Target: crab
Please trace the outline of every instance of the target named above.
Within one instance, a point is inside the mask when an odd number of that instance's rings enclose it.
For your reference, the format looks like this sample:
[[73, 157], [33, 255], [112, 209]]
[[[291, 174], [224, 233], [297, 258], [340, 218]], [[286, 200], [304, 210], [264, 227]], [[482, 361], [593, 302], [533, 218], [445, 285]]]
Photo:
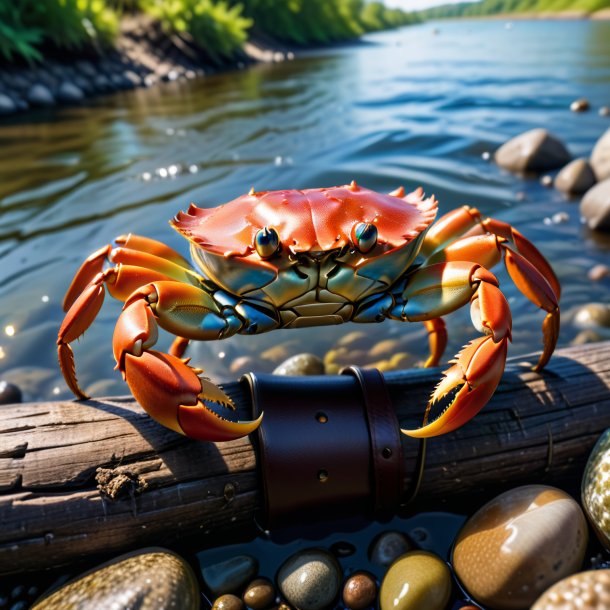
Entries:
[[[469, 303], [474, 327], [483, 335], [463, 347], [428, 400], [422, 427], [402, 431], [409, 436], [423, 438], [451, 432], [472, 419], [491, 398], [503, 374], [512, 324], [509, 306], [489, 268], [503, 261], [518, 290], [546, 313], [543, 323], [543, 349], [534, 370], [544, 368], [555, 347], [559, 330], [559, 283], [548, 261], [519, 231], [502, 221], [483, 217], [476, 208], [465, 206], [447, 213], [434, 224], [438, 204], [434, 196], [426, 198], [421, 187], [407, 195], [402, 187], [386, 195], [352, 184], [328, 188], [258, 192], [253, 191], [230, 202], [208, 210], [192, 205], [169, 223], [188, 240], [196, 270], [185, 258], [161, 242], [132, 234], [120, 237], [90, 255], [77, 272], [65, 296], [64, 308], [67, 312], [58, 334], [58, 357], [66, 383], [79, 399], [87, 398], [77, 380], [71, 343], [82, 335], [93, 322], [102, 305], [105, 291], [125, 303], [113, 334], [113, 351], [117, 366], [140, 405], [157, 421], [176, 432], [205, 441], [227, 441], [253, 433], [262, 420], [236, 421], [229, 413], [236, 408], [229, 396], [182, 357], [190, 340], [219, 340], [238, 334], [252, 335], [278, 329], [340, 324], [346, 322], [377, 323], [386, 319], [423, 323], [428, 332], [430, 354], [424, 366], [437, 366], [447, 344], [447, 332], [442, 317]], [[167, 354], [153, 349], [160, 327], [177, 336]], [[446, 404], [439, 416], [428, 423], [429, 411], [435, 403]]]

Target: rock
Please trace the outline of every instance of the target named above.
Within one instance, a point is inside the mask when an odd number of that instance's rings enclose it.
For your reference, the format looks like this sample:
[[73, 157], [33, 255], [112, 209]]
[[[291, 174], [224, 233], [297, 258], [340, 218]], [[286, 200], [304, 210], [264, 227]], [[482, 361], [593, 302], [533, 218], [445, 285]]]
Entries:
[[295, 375], [299, 376], [310, 375], [324, 375], [324, 362], [317, 356], [310, 353], [302, 353], [293, 356], [287, 359], [274, 369], [273, 374], [280, 375]]
[[610, 266], [603, 264], [596, 264], [588, 271], [587, 276], [589, 280], [594, 281], [599, 281], [607, 277], [610, 277]]
[[590, 162], [598, 181], [602, 181], [610, 177], [610, 127], [600, 138], [595, 145], [590, 158]]
[[424, 551], [413, 551], [401, 557], [388, 570], [381, 584], [379, 598], [380, 610], [444, 610], [450, 597], [452, 585], [450, 572], [445, 562], [435, 555]]
[[597, 332], [591, 329], [587, 329], [580, 332], [570, 341], [570, 345], [581, 345], [598, 342], [603, 340], [603, 337]]
[[97, 74], [92, 80], [93, 87], [100, 92], [108, 92], [114, 89], [110, 81], [105, 74]]
[[33, 610], [66, 610], [66, 608], [77, 608], [81, 610], [98, 610], [102, 608], [113, 608], [113, 610], [130, 610], [134, 608], [178, 608], [186, 610], [199, 610], [199, 590], [196, 578], [188, 563], [176, 554], [161, 548], [147, 548], [139, 551], [120, 556], [78, 577], [54, 592], [40, 600], [33, 606]]
[[31, 86], [27, 93], [27, 99], [30, 104], [41, 107], [47, 107], [54, 106], [56, 102], [54, 97], [49, 88], [45, 85], [39, 83]]
[[580, 158], [574, 160], [561, 169], [555, 179], [555, 187], [559, 190], [566, 193], [574, 193], [578, 194], [586, 192], [589, 189], [596, 183], [596, 178], [592, 168], [586, 158]]
[[415, 544], [405, 535], [397, 531], [387, 531], [378, 536], [373, 542], [369, 551], [370, 561], [377, 565], [387, 567], [396, 559], [400, 556], [415, 549]]
[[77, 86], [71, 82], [65, 81], [59, 85], [57, 93], [57, 99], [64, 103], [76, 103], [81, 102], [84, 98], [84, 94], [82, 90]]
[[342, 579], [341, 568], [333, 556], [323, 550], [315, 549], [306, 549], [292, 555], [283, 563], [278, 572], [277, 579], [279, 587], [283, 595], [290, 604], [299, 610], [321, 610], [329, 607], [338, 594]]
[[131, 70], [128, 70], [123, 73], [124, 78], [129, 81], [133, 87], [140, 87], [142, 84], [142, 79], [138, 74]]
[[207, 567], [202, 567], [202, 576], [205, 584], [213, 595], [218, 596], [230, 593], [240, 592], [246, 584], [254, 578], [258, 571], [258, 561], [254, 558], [248, 555], [240, 555]]
[[294, 350], [295, 344], [294, 342], [284, 342], [286, 343], [277, 344], [265, 350], [260, 354], [260, 358], [264, 360], [269, 360], [277, 365], [292, 356], [296, 350]]
[[244, 604], [240, 598], [232, 594], [226, 594], [217, 598], [214, 602], [212, 606], [212, 610], [244, 610]]
[[400, 350], [400, 342], [395, 339], [386, 339], [376, 342], [369, 351], [369, 355], [372, 359], [383, 358], [391, 358], [394, 354]]
[[610, 550], [610, 486], [608, 482], [610, 478], [610, 428], [602, 434], [591, 452], [583, 475], [581, 491], [582, 504], [589, 519], [599, 539], [606, 548]]
[[580, 211], [581, 215], [585, 220], [589, 228], [595, 230], [610, 230], [610, 178], [597, 184], [586, 192], [580, 204]]
[[260, 370], [259, 362], [251, 356], [239, 356], [231, 362], [229, 369], [231, 374], [236, 376], [240, 376], [248, 372], [256, 370]]
[[85, 94], [89, 95], [94, 92], [94, 88], [91, 82], [85, 77], [79, 74], [77, 74], [72, 78], [72, 82]]
[[9, 96], [4, 93], [0, 93], [0, 116], [5, 115], [12, 114], [17, 111], [17, 106]]
[[77, 70], [78, 70], [86, 77], [93, 79], [98, 75], [98, 72], [91, 62], [83, 60], [76, 62], [75, 66]]
[[363, 610], [372, 606], [375, 601], [377, 593], [377, 586], [373, 577], [365, 572], [360, 572], [354, 574], [347, 579], [344, 586], [342, 595], [344, 604], [348, 610]]
[[569, 153], [561, 141], [544, 129], [538, 128], [526, 132], [508, 141], [497, 150], [494, 157], [497, 164], [505, 169], [512, 171], [544, 171], [561, 167], [571, 160]]
[[371, 339], [369, 335], [362, 331], [351, 331], [342, 336], [337, 342], [337, 347], [344, 347], [350, 350], [356, 349], [359, 350], [367, 350], [371, 344]]
[[564, 579], [554, 585], [549, 589], [536, 601], [530, 610], [607, 610], [610, 606], [610, 570], [604, 569], [602, 570], [593, 570], [579, 573]]
[[590, 104], [588, 100], [584, 98], [579, 99], [575, 100], [570, 104], [570, 110], [573, 112], [584, 112], [590, 110]]
[[529, 485], [507, 491], [486, 504], [469, 519], [457, 536], [453, 552], [453, 568], [462, 585], [479, 604], [501, 610], [528, 608], [549, 586], [580, 569], [584, 557], [588, 537], [586, 520], [580, 506], [566, 493], [556, 488], [539, 485]]
[[253, 610], [264, 610], [272, 604], [275, 598], [275, 589], [272, 583], [268, 580], [264, 578], [260, 578], [251, 582], [246, 589], [243, 595], [243, 600], [246, 605]]
[[22, 401], [22, 394], [20, 388], [16, 385], [12, 383], [5, 381], [0, 380], [0, 405], [19, 403]]
[[574, 325], [580, 328], [588, 329], [592, 329], [600, 327], [610, 327], [610, 305], [603, 303], [589, 303], [579, 308], [574, 315]]
[[599, 110], [599, 115], [604, 117], [609, 116], [610, 116], [610, 107], [606, 106], [602, 106]]
[[540, 183], [544, 186], [548, 188], [550, 188], [553, 184], [553, 180], [552, 176], [548, 175], [545, 175], [540, 178]]

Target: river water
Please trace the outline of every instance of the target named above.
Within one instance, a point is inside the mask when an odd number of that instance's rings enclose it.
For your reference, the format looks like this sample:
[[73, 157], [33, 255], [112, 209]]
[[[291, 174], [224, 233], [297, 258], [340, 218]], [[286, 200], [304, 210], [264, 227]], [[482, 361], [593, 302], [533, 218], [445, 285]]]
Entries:
[[[380, 191], [421, 186], [438, 197], [442, 213], [467, 202], [485, 213], [509, 222], [532, 239], [553, 264], [562, 283], [564, 320], [559, 345], [568, 345], [580, 331], [570, 322], [573, 310], [584, 303], [609, 300], [609, 283], [588, 281], [586, 272], [596, 263], [608, 260], [609, 240], [588, 231], [580, 222], [577, 202], [541, 185], [537, 179], [509, 175], [485, 158], [510, 137], [533, 127], [545, 127], [565, 141], [574, 156], [586, 156], [610, 122], [596, 113], [599, 106], [610, 103], [610, 22], [569, 21], [543, 22], [464, 21], [425, 24], [367, 37], [362, 43], [307, 53], [288, 63], [256, 66], [191, 82], [167, 84], [96, 99], [81, 107], [42, 112], [0, 122], [0, 378], [18, 382], [29, 399], [70, 396], [56, 366], [55, 339], [63, 314], [60, 301], [76, 268], [90, 252], [129, 231], [158, 239], [187, 254], [187, 244], [166, 222], [192, 201], [205, 208], [227, 201], [251, 189], [303, 188], [356, 182]], [[404, 363], [415, 364], [426, 356], [426, 338], [421, 325], [387, 322], [383, 324], [284, 331], [200, 345], [192, 350], [195, 361], [217, 379], [229, 379], [237, 374], [240, 355], [252, 357], [244, 364], [268, 370], [284, 356], [307, 350], [322, 356], [350, 330], [366, 331], [365, 348], [393, 338], [392, 348], [407, 352]], [[82, 385], [98, 395], [127, 391], [113, 369], [110, 336], [121, 305], [108, 298], [98, 320], [76, 347], [78, 372]], [[504, 271], [497, 271], [512, 307], [515, 326], [512, 356], [539, 350], [542, 313], [517, 292]], [[474, 335], [466, 309], [449, 316], [450, 356]], [[570, 113], [570, 101], [585, 96], [594, 107], [590, 113]]]

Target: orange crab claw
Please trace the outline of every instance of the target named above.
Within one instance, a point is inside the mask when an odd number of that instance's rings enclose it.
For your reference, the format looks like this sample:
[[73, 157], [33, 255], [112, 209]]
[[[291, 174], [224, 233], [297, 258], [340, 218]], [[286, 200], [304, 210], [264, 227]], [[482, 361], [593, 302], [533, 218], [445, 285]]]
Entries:
[[232, 401], [223, 391], [209, 381], [198, 376], [195, 369], [190, 367], [180, 359], [170, 355], [151, 350], [144, 352], [140, 357], [127, 353], [124, 358], [126, 380], [135, 398], [151, 417], [166, 427], [195, 439], [215, 442], [233, 440], [247, 435], [255, 430], [262, 422], [262, 415], [254, 421], [238, 422], [231, 421], [219, 415], [206, 406], [203, 401], [207, 400], [223, 407], [235, 408]]
[[504, 371], [508, 342], [506, 337], [495, 343], [492, 336], [485, 336], [470, 342], [458, 355], [454, 365], [446, 371], [443, 378], [432, 395], [426, 409], [425, 421], [432, 406], [456, 388], [460, 388], [451, 403], [437, 419], [419, 429], [402, 430], [406, 435], [417, 438], [426, 438], [448, 433], [462, 426], [475, 416], [490, 400]]

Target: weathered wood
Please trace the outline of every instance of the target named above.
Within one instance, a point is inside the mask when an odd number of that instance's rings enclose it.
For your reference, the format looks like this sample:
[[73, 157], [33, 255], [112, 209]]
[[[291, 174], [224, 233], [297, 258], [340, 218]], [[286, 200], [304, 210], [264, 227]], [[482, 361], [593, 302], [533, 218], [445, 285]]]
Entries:
[[[63, 402], [8, 405], [0, 407], [0, 574], [61, 565], [95, 553], [116, 553], [140, 545], [169, 545], [196, 537], [200, 545], [221, 543], [228, 532], [253, 530], [260, 500], [255, 451], [249, 439], [213, 444], [190, 441], [162, 428], [141, 411], [131, 398], [114, 398], [81, 403]], [[435, 501], [485, 488], [534, 482], [560, 483], [580, 476], [586, 457], [598, 435], [610, 425], [610, 341], [596, 344], [558, 350], [542, 375], [533, 374], [523, 359], [513, 360], [490, 404], [471, 423], [454, 433], [431, 440], [419, 497]], [[441, 369], [423, 369], [386, 374], [386, 379], [402, 427], [418, 426], [427, 397], [438, 380]], [[408, 477], [405, 488], [412, 484], [419, 444], [406, 436], [403, 441]], [[225, 388], [239, 406], [241, 417], [248, 417], [249, 397], [245, 386], [233, 382]], [[108, 493], [119, 494], [113, 502], [96, 488], [100, 481]], [[145, 485], [143, 494], [135, 490]]]

